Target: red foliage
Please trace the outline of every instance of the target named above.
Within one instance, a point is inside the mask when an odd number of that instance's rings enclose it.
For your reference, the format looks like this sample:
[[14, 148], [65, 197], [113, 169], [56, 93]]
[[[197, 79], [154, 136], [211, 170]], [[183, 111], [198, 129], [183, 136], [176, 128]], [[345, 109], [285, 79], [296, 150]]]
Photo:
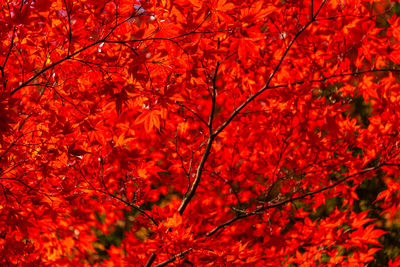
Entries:
[[[386, 233], [370, 211], [354, 208], [360, 201], [360, 184], [376, 179], [385, 185], [369, 202], [393, 219], [399, 207], [400, 58], [400, 5], [394, 1], [325, 0], [321, 1], [152, 0], [148, 1], [106, 0], [3, 0], [0, 6], [0, 264], [10, 266], [94, 265], [103, 263], [107, 266], [162, 266], [167, 264], [233, 266], [305, 266], [342, 264], [360, 267], [374, 260], [374, 254], [383, 248], [379, 241]], [[400, 258], [392, 258], [388, 264], [396, 267]]]

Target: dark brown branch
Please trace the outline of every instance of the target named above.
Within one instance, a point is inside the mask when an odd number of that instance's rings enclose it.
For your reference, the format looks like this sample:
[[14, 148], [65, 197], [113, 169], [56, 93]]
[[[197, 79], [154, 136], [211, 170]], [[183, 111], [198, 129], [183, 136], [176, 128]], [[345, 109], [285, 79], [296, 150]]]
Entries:
[[12, 34], [10, 46], [6, 56], [5, 61], [4, 61], [2, 66], [2, 70], [4, 70], [6, 64], [11, 53], [14, 43], [15, 35], [16, 27], [13, 28], [13, 32]]
[[155, 261], [156, 255], [155, 253], [152, 253], [146, 264], [145, 263], [144, 267], [151, 267], [152, 263]]
[[212, 109], [209, 116], [209, 121], [207, 125], [208, 125], [210, 132], [210, 136], [208, 139], [207, 145], [200, 163], [197, 169], [196, 177], [191, 188], [187, 194], [185, 194], [185, 196], [178, 210], [179, 213], [182, 214], [193, 197], [200, 182], [205, 163], [206, 162], [211, 151], [212, 145], [213, 142], [216, 136], [211, 132], [213, 131], [212, 124], [215, 113], [216, 95], [216, 90], [215, 81], [217, 74], [218, 69], [219, 67], [219, 63], [217, 63], [217, 64], [214, 75], [213, 82], [212, 105]]
[[280, 59], [277, 65], [274, 69], [267, 81], [264, 87], [258, 91], [258, 92], [251, 96], [234, 111], [233, 112], [229, 117], [213, 134], [217, 135], [227, 127], [230, 123], [237, 115], [242, 110], [250, 103], [260, 95], [267, 90], [272, 88], [274, 87], [270, 87], [270, 84], [272, 80], [275, 76], [276, 74], [279, 70], [286, 56], [293, 45], [297, 39], [315, 20], [323, 5], [325, 4], [326, 0], [324, 0], [321, 4], [318, 10], [309, 22], [305, 25], [299, 30], [291, 41], [283, 54]]
[[208, 125], [206, 121], [202, 118], [201, 119], [200, 115], [193, 110], [180, 103], [179, 104], [180, 106], [186, 109], [192, 113], [203, 123], [208, 127]]
[[213, 122], [216, 104], [216, 82], [218, 71], [220, 64], [221, 63], [217, 62], [215, 70], [213, 77], [212, 82], [213, 91], [211, 95], [212, 101], [212, 106], [209, 118], [209, 121], [208, 126], [210, 134], [212, 134], [213, 130]]
[[391, 166], [400, 167], [400, 163], [385, 163], [382, 165], [387, 166]]
[[[390, 68], [386, 68], [388, 69], [375, 69], [356, 72], [346, 73], [336, 74], [319, 79], [313, 80], [306, 80], [298, 81], [290, 83], [281, 84], [270, 86], [266, 89], [274, 89], [283, 88], [291, 86], [299, 85], [307, 83], [311, 84], [314, 83], [322, 83], [334, 78], [350, 76], [356, 76], [364, 74], [379, 72], [396, 72], [400, 73], [400, 69]], [[258, 112], [263, 112], [267, 110], [260, 110], [262, 111], [257, 111]], [[252, 112], [256, 112], [256, 111], [252, 111]]]
[[314, 2], [315, 1], [311, 0], [311, 4], [310, 9], [311, 17], [314, 17], [313, 12], [314, 6]]
[[289, 203], [309, 197], [328, 190], [333, 188], [351, 178], [368, 172], [374, 171], [378, 169], [387, 164], [383, 163], [374, 167], [367, 168], [358, 172], [348, 176], [328, 186], [322, 188], [302, 195], [297, 197], [293, 197], [284, 201], [274, 204], [266, 206], [263, 206], [252, 211], [247, 213], [241, 214], [231, 219], [224, 223], [219, 225], [205, 235], [207, 237], [211, 236], [220, 230], [222, 230], [231, 224], [241, 219], [252, 216], [264, 211], [275, 208], [280, 207]]
[[70, 54], [63, 58], [51, 64], [46, 67], [42, 68], [42, 70], [37, 73], [17, 87], [10, 92], [10, 95], [12, 95], [19, 91], [21, 89], [27, 86], [27, 85], [47, 71], [64, 62], [83, 52], [96, 45], [101, 43], [106, 42], [106, 40], [114, 31], [117, 28], [124, 23], [130, 20], [131, 16], [120, 23], [111, 28], [111, 30], [107, 33], [105, 37], [90, 44], [86, 46], [71, 54]]
[[199, 165], [197, 169], [196, 176], [196, 177], [189, 192], [188, 193], [184, 198], [178, 210], [179, 213], [182, 214], [193, 197], [198, 186], [201, 180], [201, 176], [203, 171], [204, 166], [211, 151], [212, 144], [214, 139], [215, 139], [215, 135], [211, 135], [208, 140], [203, 156]]
[[189, 253], [192, 249], [191, 248], [189, 249], [184, 251], [173, 256], [167, 260], [163, 262], [156, 265], [153, 266], [155, 267], [161, 267], [173, 262], [177, 259], [176, 258], [185, 256], [185, 255]]
[[[280, 68], [281, 64], [296, 40], [302, 32], [303, 32], [314, 22], [316, 17], [324, 4], [326, 0], [321, 3], [321, 5], [315, 15], [303, 28], [299, 30], [286, 49], [279, 62], [270, 76], [265, 86], [252, 96], [234, 111], [231, 115], [214, 133], [210, 134], [207, 144], [207, 146], [197, 170], [196, 177], [191, 189], [188, 194], [183, 200], [178, 210], [180, 214], [182, 214], [193, 197], [198, 186], [200, 182], [203, 169], [211, 150], [212, 145], [215, 138], [222, 130], [226, 128], [242, 109], [244, 108], [258, 96], [271, 87], [269, 85], [271, 81]], [[213, 118], [214, 114], [210, 112], [209, 126]]]
[[70, 13], [72, 9], [72, 2], [69, 3], [71, 3], [71, 7], [69, 9], [66, 0], [63, 0], [67, 14], [68, 22], [68, 45], [67, 56], [71, 55], [70, 54], [72, 38], [71, 20]]
[[[0, 68], [1, 74], [4, 79], [5, 76], [5, 74], [4, 70], [7, 62], [12, 50], [14, 45], [14, 41], [15, 35], [16, 27], [14, 26], [12, 34], [10, 46], [5, 59], [2, 66], [0, 66]], [[4, 80], [3, 85], [5, 91], [6, 87], [7, 80]]]
[[[321, 5], [315, 15], [303, 28], [299, 30], [286, 49], [279, 62], [270, 76], [265, 86], [236, 109], [231, 115], [214, 133], [212, 129], [208, 140], [207, 145], [200, 163], [197, 170], [196, 177], [190, 190], [188, 194], [184, 198], [178, 210], [179, 213], [182, 214], [193, 197], [200, 182], [204, 166], [206, 162], [211, 151], [212, 146], [213, 142], [218, 134], [236, 117], [238, 113], [258, 96], [262, 93], [269, 88], [269, 85], [271, 81], [280, 68], [281, 64], [296, 40], [301, 33], [305, 31], [308, 27], [310, 25], [314, 22], [316, 17], [324, 4], [326, 0], [321, 3]], [[211, 123], [214, 115], [211, 111], [208, 125], [211, 127]], [[216, 78], [216, 71], [215, 74], [214, 78]], [[213, 103], [215, 100], [213, 98]]]
[[[191, 189], [187, 195], [183, 200], [178, 210], [179, 213], [182, 214], [193, 197], [198, 186], [201, 180], [202, 171], [210, 153], [214, 139], [219, 133], [227, 127], [230, 123], [240, 112], [244, 108], [257, 97], [269, 88], [269, 85], [271, 81], [280, 68], [281, 64], [296, 40], [302, 32], [303, 32], [314, 22], [316, 17], [324, 4], [326, 0], [322, 2], [322, 3], [315, 15], [303, 28], [299, 30], [286, 49], [279, 62], [270, 76], [265, 86], [252, 96], [234, 111], [228, 119], [214, 132], [212, 128], [212, 122], [214, 114], [212, 111], [210, 114], [209, 124], [210, 132], [210, 136], [208, 140], [207, 145], [200, 163], [198, 167], [195, 180], [192, 185]], [[164, 262], [155, 266], [163, 266], [175, 260], [177, 255]], [[229, 221], [228, 225], [241, 218], [247, 217], [251, 215], [246, 214], [237, 217]], [[220, 229], [220, 228], [213, 230], [211, 234], [208, 233], [206, 236], [210, 236], [214, 233]], [[215, 96], [215, 86], [213, 95]], [[215, 99], [213, 98], [213, 104], [215, 103]], [[221, 225], [222, 228], [227, 226]], [[215, 73], [214, 79], [216, 76], [216, 71]]]
[[182, 38], [192, 34], [201, 33], [215, 33], [221, 31], [199, 32], [195, 31], [199, 26], [194, 30], [174, 37], [166, 38], [147, 38], [131, 40], [124, 40], [120, 41], [116, 40], [106, 40], [114, 31], [117, 28], [124, 23], [130, 20], [133, 17], [129, 17], [123, 21], [113, 27], [107, 35], [103, 38], [94, 42], [63, 58], [58, 61], [51, 64], [44, 68], [40, 71], [11, 91], [10, 94], [13, 95], [21, 89], [27, 86], [34, 80], [50, 69], [51, 69], [67, 60], [71, 59], [75, 56], [85, 51], [94, 46], [102, 43], [121, 44], [125, 45], [129, 43], [139, 42], [146, 41], [153, 41], [157, 40], [170, 41], [178, 45], [179, 47], [179, 42], [174, 40], [177, 39]]

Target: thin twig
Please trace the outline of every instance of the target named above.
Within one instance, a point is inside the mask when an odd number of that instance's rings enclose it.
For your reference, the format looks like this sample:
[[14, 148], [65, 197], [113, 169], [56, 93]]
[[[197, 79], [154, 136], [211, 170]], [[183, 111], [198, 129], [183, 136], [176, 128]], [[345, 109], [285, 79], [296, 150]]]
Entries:
[[102, 194], [107, 195], [123, 203], [128, 206], [133, 208], [151, 220], [154, 224], [158, 226], [158, 222], [151, 216], [145, 211], [135, 204], [133, 204], [125, 200], [114, 195], [109, 192], [104, 191], [95, 187], [92, 183], [88, 181], [86, 177], [83, 173], [81, 169], [82, 168], [78, 168], [79, 172], [85, 181], [91, 188], [91, 190], [102, 193]]
[[181, 103], [179, 103], [180, 106], [186, 109], [192, 113], [204, 124], [208, 127], [208, 125], [206, 121], [202, 118], [201, 117], [198, 113], [188, 107]]
[[208, 126], [210, 134], [212, 134], [213, 130], [213, 120], [215, 115], [216, 101], [216, 92], [217, 94], [216, 87], [216, 82], [218, 71], [220, 64], [220, 62], [217, 62], [213, 77], [212, 82], [213, 91], [211, 96], [212, 100], [212, 106], [210, 114]]
[[70, 54], [71, 44], [72, 40], [72, 36], [71, 21], [70, 13], [72, 9], [72, 1], [70, 2], [71, 6], [69, 10], [66, 0], [63, 0], [67, 14], [68, 24], [68, 45], [67, 56], [71, 55]]

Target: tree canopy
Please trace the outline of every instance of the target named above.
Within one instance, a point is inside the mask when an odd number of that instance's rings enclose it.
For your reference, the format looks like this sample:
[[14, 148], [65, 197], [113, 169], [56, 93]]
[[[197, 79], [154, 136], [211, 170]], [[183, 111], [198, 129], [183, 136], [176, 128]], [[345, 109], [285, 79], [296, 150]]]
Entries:
[[339, 264], [354, 266], [398, 266], [400, 262], [400, 212], [400, 136], [400, 4], [394, 0], [248, 0], [200, 0], [2, 0], [0, 6], [0, 264], [6, 266], [211, 266], [335, 266]]

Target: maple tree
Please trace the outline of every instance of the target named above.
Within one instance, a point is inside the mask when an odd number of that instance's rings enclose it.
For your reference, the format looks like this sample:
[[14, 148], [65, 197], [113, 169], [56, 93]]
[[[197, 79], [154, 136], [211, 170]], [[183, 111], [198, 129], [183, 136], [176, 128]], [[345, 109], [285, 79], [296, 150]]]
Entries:
[[194, 265], [305, 266], [343, 264], [353, 266], [381, 264], [396, 266], [400, 264], [400, 246], [396, 237], [399, 232], [400, 178], [400, 124], [400, 4], [393, 0], [308, 0], [304, 1], [168, 0], [133, 1], [119, 0], [2, 0], [0, 6], [0, 264], [7, 266], [75, 265], [136, 266]]

